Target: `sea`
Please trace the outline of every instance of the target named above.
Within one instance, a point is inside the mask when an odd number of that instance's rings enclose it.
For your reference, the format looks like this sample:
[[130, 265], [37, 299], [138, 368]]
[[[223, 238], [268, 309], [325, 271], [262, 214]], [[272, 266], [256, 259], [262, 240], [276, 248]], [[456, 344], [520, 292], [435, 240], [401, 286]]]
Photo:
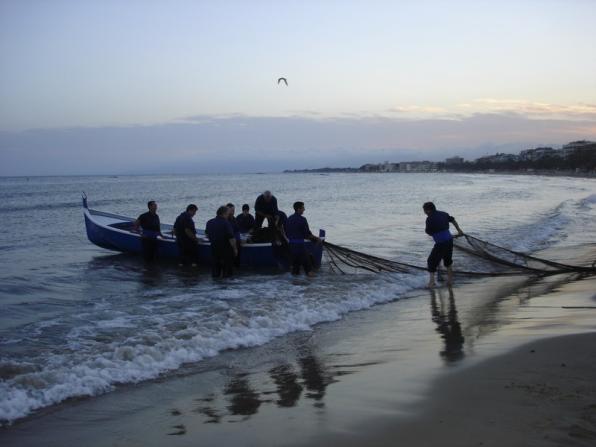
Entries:
[[[283, 211], [290, 215], [293, 201], [305, 201], [305, 214], [312, 230], [325, 229], [328, 242], [390, 259], [424, 266], [433, 242], [424, 232], [423, 202], [431, 201], [455, 217], [466, 233], [527, 254], [554, 247], [568, 248], [593, 244], [596, 231], [596, 179], [539, 176], [429, 173], [411, 174], [289, 174], [116, 176], [0, 178], [0, 219], [4, 229], [0, 234], [0, 423], [5, 426], [71, 399], [92, 399], [128, 385], [190, 373], [204, 360], [234, 349], [250, 349], [297, 332], [311, 332], [316, 325], [344, 319], [349, 313], [370, 311], [376, 305], [403, 300], [411, 291], [423, 288], [428, 280], [425, 272], [410, 274], [333, 273], [325, 261], [316, 278], [292, 277], [288, 272], [240, 272], [233, 278], [213, 281], [207, 267], [189, 271], [171, 263], [148, 266], [138, 257], [111, 252], [92, 245], [86, 237], [81, 201], [82, 192], [87, 194], [90, 208], [135, 217], [145, 211], [148, 200], [156, 200], [162, 223], [172, 223], [190, 202], [200, 207], [194, 222], [202, 229], [219, 206], [232, 201], [238, 211], [244, 202], [252, 206], [259, 193], [271, 189]], [[456, 257], [455, 268], [472, 268], [471, 260]]]

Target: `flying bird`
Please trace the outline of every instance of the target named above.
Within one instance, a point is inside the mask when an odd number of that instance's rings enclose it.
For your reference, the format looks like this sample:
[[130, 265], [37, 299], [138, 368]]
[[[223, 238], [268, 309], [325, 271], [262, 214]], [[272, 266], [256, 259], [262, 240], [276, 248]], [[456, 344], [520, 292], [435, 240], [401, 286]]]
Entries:
[[281, 77], [279, 78], [278, 79], [277, 83], [280, 84], [282, 80], [286, 85], [287, 87], [288, 83], [286, 79], [287, 78]]

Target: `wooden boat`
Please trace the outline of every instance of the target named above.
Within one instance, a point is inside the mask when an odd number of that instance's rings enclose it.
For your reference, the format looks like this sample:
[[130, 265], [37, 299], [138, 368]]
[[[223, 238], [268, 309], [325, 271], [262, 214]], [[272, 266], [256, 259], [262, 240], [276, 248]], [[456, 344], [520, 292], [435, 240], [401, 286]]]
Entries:
[[[82, 200], [87, 237], [93, 244], [106, 249], [125, 253], [142, 254], [141, 236], [139, 232], [134, 229], [135, 218], [128, 217], [106, 212], [90, 209], [87, 203], [87, 196], [83, 195]], [[240, 254], [240, 267], [253, 268], [277, 268], [288, 269], [289, 261], [287, 257], [278, 255], [271, 242], [263, 243], [249, 243], [246, 239], [246, 235], [242, 235]], [[161, 223], [161, 227], [164, 237], [158, 237], [158, 259], [176, 259], [179, 255], [176, 239], [172, 235], [173, 225]], [[204, 230], [197, 230], [197, 237], [201, 240], [197, 247], [199, 262], [203, 265], [210, 265], [212, 260], [211, 255], [211, 247]], [[305, 241], [307, 249], [311, 255], [315, 267], [320, 267], [323, 249], [322, 244]], [[319, 229], [319, 235], [323, 240], [326, 232]]]

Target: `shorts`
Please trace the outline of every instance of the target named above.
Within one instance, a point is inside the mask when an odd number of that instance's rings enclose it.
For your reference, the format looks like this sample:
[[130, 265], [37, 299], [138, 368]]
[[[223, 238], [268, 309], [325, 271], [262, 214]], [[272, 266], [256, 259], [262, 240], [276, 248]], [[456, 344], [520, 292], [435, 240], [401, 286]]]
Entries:
[[436, 272], [437, 268], [442, 260], [444, 265], [446, 267], [452, 266], [453, 260], [452, 262], [453, 247], [453, 240], [449, 240], [449, 241], [437, 243], [434, 246], [427, 260], [427, 266], [429, 272]]

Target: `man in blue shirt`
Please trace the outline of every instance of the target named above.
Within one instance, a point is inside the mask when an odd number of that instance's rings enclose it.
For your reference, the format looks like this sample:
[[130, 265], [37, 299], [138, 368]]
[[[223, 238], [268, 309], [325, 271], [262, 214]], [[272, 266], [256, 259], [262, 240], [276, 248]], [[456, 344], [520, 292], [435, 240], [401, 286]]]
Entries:
[[206, 233], [210, 240], [212, 252], [212, 277], [219, 278], [229, 276], [233, 273], [234, 260], [237, 255], [237, 251], [236, 240], [234, 236], [234, 231], [228, 219], [228, 215], [231, 210], [226, 206], [222, 206], [218, 208], [216, 217], [208, 221], [206, 227]]
[[154, 261], [156, 257], [158, 248], [158, 242], [157, 237], [162, 235], [160, 227], [160, 219], [156, 212], [157, 210], [157, 205], [155, 201], [151, 200], [147, 204], [149, 211], [140, 215], [134, 223], [134, 229], [136, 230], [141, 229], [141, 236], [142, 250], [145, 261], [150, 262]]
[[248, 204], [244, 204], [242, 207], [242, 213], [236, 216], [236, 221], [241, 233], [247, 233], [254, 227], [255, 223], [255, 219], [250, 213], [250, 208]]
[[196, 229], [193, 218], [198, 210], [197, 206], [193, 204], [189, 204], [186, 209], [186, 211], [180, 214], [177, 218], [174, 225], [174, 231], [179, 251], [180, 260], [180, 264], [184, 266], [191, 264], [191, 266], [196, 267], [198, 263], [198, 243], [199, 241], [196, 235]]
[[463, 232], [453, 217], [445, 212], [437, 210], [433, 202], [427, 202], [423, 204], [423, 212], [427, 215], [425, 232], [434, 238], [435, 244], [427, 260], [427, 265], [429, 273], [429, 280], [428, 287], [432, 289], [435, 285], [435, 273], [441, 261], [442, 261], [448, 272], [448, 279], [447, 284], [451, 286], [453, 278], [452, 267], [453, 237], [449, 231], [449, 226], [451, 222], [458, 231], [457, 237], [462, 236]]
[[300, 267], [302, 266], [307, 276], [311, 277], [315, 275], [313, 273], [309, 255], [305, 245], [305, 239], [320, 243], [320, 239], [312, 234], [308, 225], [307, 219], [302, 216], [305, 210], [304, 202], [295, 202], [293, 206], [295, 213], [288, 218], [285, 226], [286, 234], [289, 244], [292, 261], [292, 274], [297, 275], [300, 273]]

